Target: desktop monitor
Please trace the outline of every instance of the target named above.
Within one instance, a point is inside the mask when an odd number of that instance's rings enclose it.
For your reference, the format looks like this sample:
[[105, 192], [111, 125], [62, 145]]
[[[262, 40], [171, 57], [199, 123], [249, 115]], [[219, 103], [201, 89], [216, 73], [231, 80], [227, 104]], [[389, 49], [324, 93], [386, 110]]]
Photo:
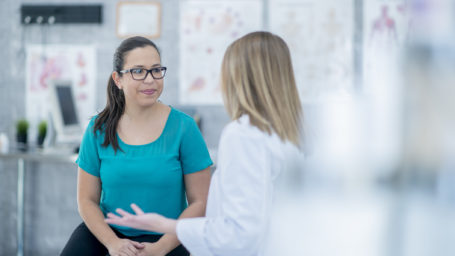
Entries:
[[50, 82], [51, 112], [52, 120], [57, 142], [75, 142], [79, 141], [82, 133], [78, 116], [76, 104], [71, 81], [59, 80], [55, 80]]

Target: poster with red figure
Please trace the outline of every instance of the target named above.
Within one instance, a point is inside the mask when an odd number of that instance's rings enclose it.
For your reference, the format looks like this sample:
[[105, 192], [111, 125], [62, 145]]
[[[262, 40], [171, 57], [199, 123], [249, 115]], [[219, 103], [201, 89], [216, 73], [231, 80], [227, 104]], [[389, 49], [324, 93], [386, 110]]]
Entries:
[[76, 101], [77, 110], [82, 128], [88, 123], [89, 119], [93, 114], [95, 110], [96, 57], [96, 50], [94, 46], [90, 45], [30, 45], [27, 47], [26, 68], [26, 90], [25, 95], [26, 101], [26, 117], [30, 122], [32, 129], [40, 120], [48, 120], [51, 105], [49, 84], [53, 80], [68, 80], [72, 82], [73, 91]]
[[363, 25], [364, 30], [363, 37], [363, 66], [364, 88], [367, 91], [375, 90], [379, 87], [389, 86], [384, 79], [384, 71], [399, 62], [400, 55], [403, 48], [410, 39], [412, 25], [412, 21], [410, 13], [410, 5], [409, 1], [403, 0], [369, 0], [364, 2], [363, 17], [364, 22]]

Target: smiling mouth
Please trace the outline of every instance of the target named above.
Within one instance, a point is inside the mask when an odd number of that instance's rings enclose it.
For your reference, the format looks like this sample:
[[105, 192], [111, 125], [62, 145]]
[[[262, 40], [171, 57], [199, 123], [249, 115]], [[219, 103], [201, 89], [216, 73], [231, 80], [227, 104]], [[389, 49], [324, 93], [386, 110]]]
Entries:
[[153, 89], [149, 89], [145, 90], [143, 90], [140, 92], [147, 95], [151, 95], [153, 94], [158, 90]]

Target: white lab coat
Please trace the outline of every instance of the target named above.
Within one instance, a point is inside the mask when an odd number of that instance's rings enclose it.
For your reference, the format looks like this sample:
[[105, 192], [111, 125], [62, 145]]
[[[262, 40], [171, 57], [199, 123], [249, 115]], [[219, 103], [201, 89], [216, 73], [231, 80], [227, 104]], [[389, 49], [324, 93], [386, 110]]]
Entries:
[[265, 243], [270, 219], [274, 182], [279, 174], [287, 165], [287, 158], [291, 156], [299, 156], [297, 148], [289, 143], [283, 143], [276, 134], [268, 135], [250, 124], [248, 116], [244, 114], [239, 120], [229, 123], [223, 130], [219, 145], [217, 168], [212, 177], [207, 205], [206, 217], [182, 219], [177, 222], [177, 235], [182, 244], [190, 251], [193, 256], [223, 255], [230, 256], [255, 256], [264, 254]]

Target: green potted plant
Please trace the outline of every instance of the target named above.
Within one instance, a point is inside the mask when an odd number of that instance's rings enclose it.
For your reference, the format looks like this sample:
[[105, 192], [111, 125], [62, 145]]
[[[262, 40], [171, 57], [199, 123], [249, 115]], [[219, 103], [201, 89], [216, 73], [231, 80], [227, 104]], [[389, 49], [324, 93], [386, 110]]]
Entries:
[[19, 120], [18, 120], [16, 124], [16, 132], [18, 147], [21, 150], [26, 150], [27, 148], [27, 139], [29, 124], [27, 120], [23, 119]]
[[43, 120], [38, 125], [38, 134], [37, 143], [38, 147], [43, 147], [44, 140], [46, 136], [47, 132], [47, 122]]

